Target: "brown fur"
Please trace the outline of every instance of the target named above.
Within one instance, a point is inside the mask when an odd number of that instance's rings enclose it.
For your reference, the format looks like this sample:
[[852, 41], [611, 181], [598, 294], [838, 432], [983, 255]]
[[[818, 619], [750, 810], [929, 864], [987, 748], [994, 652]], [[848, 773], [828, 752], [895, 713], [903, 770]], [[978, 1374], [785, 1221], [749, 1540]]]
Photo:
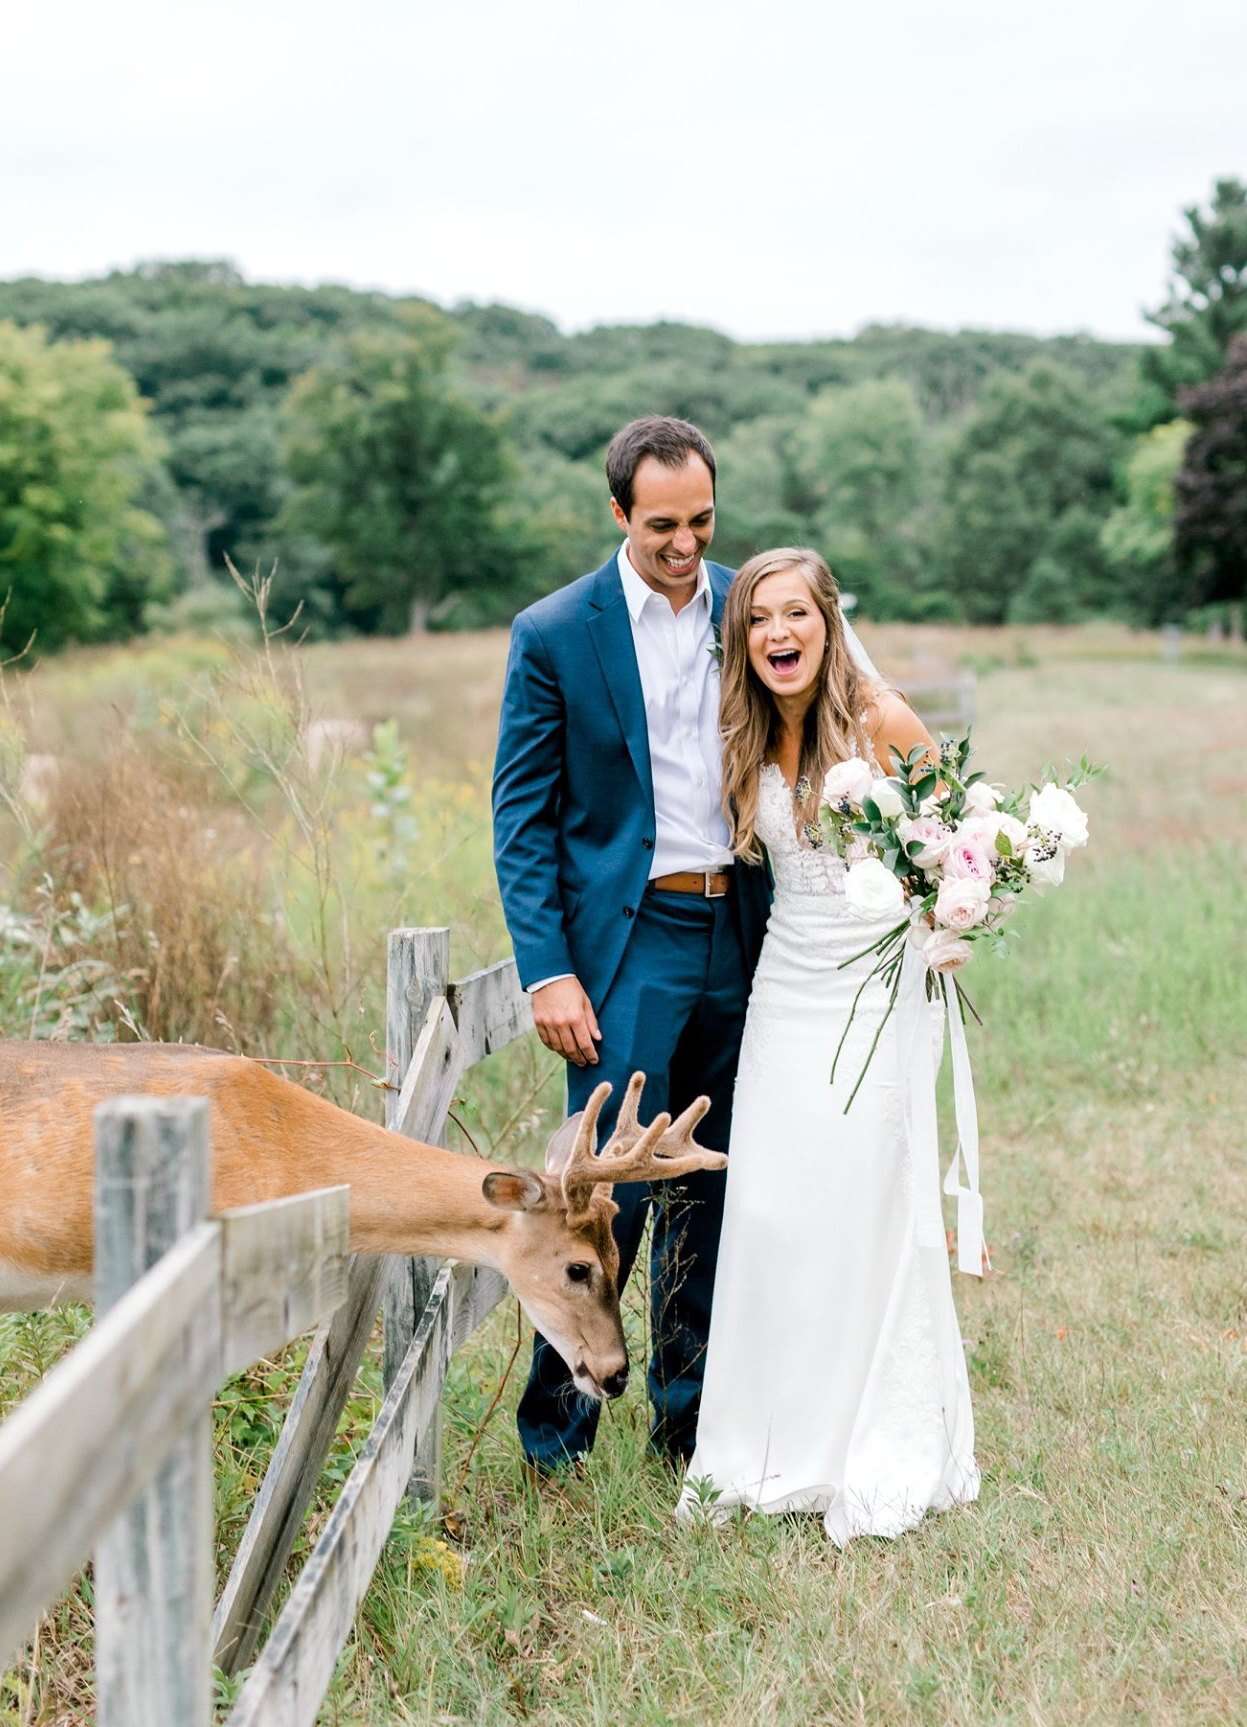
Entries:
[[[104, 1099], [129, 1094], [204, 1096], [211, 1105], [213, 1208], [217, 1212], [345, 1182], [350, 1188], [350, 1244], [353, 1251], [433, 1255], [492, 1265], [509, 1279], [524, 1307], [572, 1367], [580, 1390], [599, 1395], [607, 1382], [620, 1384], [627, 1364], [616, 1286], [618, 1258], [611, 1230], [608, 1166], [617, 1179], [657, 1179], [695, 1167], [714, 1167], [722, 1160], [697, 1148], [663, 1168], [627, 1169], [628, 1159], [604, 1160], [570, 1206], [558, 1176], [506, 1169], [397, 1135], [360, 1118], [248, 1059], [193, 1046], [0, 1042], [0, 1260], [19, 1305], [61, 1280], [83, 1288], [93, 1267], [94, 1109]], [[588, 1264], [590, 1275], [572, 1279], [567, 1267]], [[644, 1076], [635, 1076], [629, 1093], [634, 1105]], [[591, 1124], [577, 1135], [587, 1145]]]

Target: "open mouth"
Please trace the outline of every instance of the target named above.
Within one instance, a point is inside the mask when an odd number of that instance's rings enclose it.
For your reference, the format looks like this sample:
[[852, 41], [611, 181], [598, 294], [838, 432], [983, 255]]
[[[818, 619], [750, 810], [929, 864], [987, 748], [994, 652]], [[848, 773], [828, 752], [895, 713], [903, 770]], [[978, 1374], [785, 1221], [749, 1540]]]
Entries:
[[695, 552], [691, 557], [683, 559], [674, 558], [668, 555], [661, 555], [660, 560], [668, 573], [674, 576], [687, 576], [692, 574], [698, 565], [698, 556]]
[[788, 675], [796, 670], [800, 660], [799, 650], [793, 649], [787, 649], [774, 652], [767, 655], [768, 662], [776, 672], [782, 675]]

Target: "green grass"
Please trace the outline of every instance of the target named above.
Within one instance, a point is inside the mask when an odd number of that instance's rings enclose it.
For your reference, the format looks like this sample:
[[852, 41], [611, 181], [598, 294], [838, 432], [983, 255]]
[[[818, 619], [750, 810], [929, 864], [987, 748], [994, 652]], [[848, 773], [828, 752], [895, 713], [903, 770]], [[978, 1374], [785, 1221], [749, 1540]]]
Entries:
[[[815, 1522], [779, 1519], [677, 1529], [675, 1478], [645, 1453], [645, 1410], [638, 1389], [606, 1411], [600, 1442], [583, 1474], [538, 1492], [518, 1468], [512, 1416], [527, 1347], [459, 1489], [462, 1465], [515, 1343], [514, 1305], [508, 1302], [454, 1362], [446, 1402], [446, 1494], [456, 1536], [406, 1511], [397, 1524], [322, 1713], [323, 1723], [549, 1723], [569, 1727], [720, 1723], [1227, 1723], [1243, 1720], [1247, 1680], [1247, 1073], [1247, 928], [1240, 886], [1247, 822], [1243, 775], [1247, 715], [1241, 666], [1127, 659], [1115, 638], [1090, 658], [1086, 640], [1036, 632], [1002, 644], [980, 689], [982, 765], [1010, 779], [1086, 749], [1113, 769], [1086, 792], [1093, 844], [1072, 861], [1065, 886], [1024, 909], [1012, 957], [976, 960], [967, 980], [986, 1027], [972, 1030], [993, 1277], [954, 1280], [971, 1373], [984, 1487], [977, 1505], [931, 1519], [901, 1540], [830, 1549]], [[377, 873], [366, 794], [348, 772], [334, 801], [335, 866], [349, 913], [351, 968], [334, 947], [333, 979], [350, 970], [344, 1021], [363, 1049], [380, 1028], [383, 930], [389, 922], [453, 922], [458, 972], [506, 951], [490, 869], [483, 774], [462, 738], [450, 773], [433, 730], [422, 732], [414, 695], [403, 720], [421, 839], [412, 871], [397, 887]], [[218, 1407], [217, 1494], [222, 1569], [237, 1538], [298, 1368], [298, 1350], [226, 1387]], [[89, 1620], [81, 1591], [70, 1591], [0, 1687], [4, 1727], [90, 1719]], [[456, 1111], [483, 1145], [533, 1156], [559, 1100], [554, 1066], [527, 1043], [477, 1070]], [[7, 1320], [0, 1331], [0, 1410], [12, 1404], [82, 1328], [74, 1313]], [[374, 1359], [347, 1413], [304, 1551], [364, 1438], [379, 1397]], [[427, 661], [418, 697], [440, 728], [465, 665], [498, 674], [494, 639], [459, 643], [443, 684]], [[297, 964], [282, 987], [279, 1029], [290, 1053], [332, 1053], [296, 988]], [[316, 900], [286, 872], [282, 925], [299, 963], [315, 948]], [[640, 1341], [641, 1291], [626, 1304], [634, 1348]], [[318, 648], [315, 675], [351, 685]]]

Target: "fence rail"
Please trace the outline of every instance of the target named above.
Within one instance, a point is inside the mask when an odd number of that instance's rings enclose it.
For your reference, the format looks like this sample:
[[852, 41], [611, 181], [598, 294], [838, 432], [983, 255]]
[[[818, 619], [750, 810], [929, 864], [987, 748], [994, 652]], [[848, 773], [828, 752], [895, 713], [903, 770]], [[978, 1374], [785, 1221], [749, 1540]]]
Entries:
[[[99, 1727], [206, 1727], [211, 1718], [212, 1663], [232, 1674], [255, 1661], [227, 1725], [313, 1723], [405, 1491], [436, 1496], [439, 1464], [438, 1406], [450, 1359], [507, 1292], [500, 1274], [480, 1268], [348, 1256], [348, 1188], [326, 1189], [205, 1219], [209, 1189], [208, 1105], [197, 1099], [115, 1098], [96, 1112], [96, 1325], [0, 1429], [0, 1649], [11, 1651], [95, 1548], [96, 1696]], [[448, 931], [400, 930], [390, 935], [387, 980], [387, 1061], [394, 1080], [386, 1115], [393, 1130], [430, 1143], [441, 1138], [456, 1085], [470, 1067], [531, 1029], [531, 1009], [510, 960], [452, 984], [448, 977]], [[223, 1380], [314, 1326], [319, 1327], [218, 1606], [212, 1614], [211, 1405]], [[375, 1426], [258, 1659], [264, 1627], [384, 1295], [387, 1393]]]
[[908, 685], [905, 690], [907, 700], [938, 740], [941, 733], [960, 736], [974, 723], [976, 716], [977, 680], [971, 671], [945, 681]]

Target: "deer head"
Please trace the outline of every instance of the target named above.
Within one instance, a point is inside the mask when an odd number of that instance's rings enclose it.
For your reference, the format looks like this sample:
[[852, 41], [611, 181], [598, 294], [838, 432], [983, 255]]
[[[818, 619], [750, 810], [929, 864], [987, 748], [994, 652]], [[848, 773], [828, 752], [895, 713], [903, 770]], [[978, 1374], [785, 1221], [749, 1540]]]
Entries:
[[580, 1393], [597, 1398], [619, 1396], [628, 1381], [628, 1360], [620, 1312], [618, 1285], [619, 1257], [611, 1226], [618, 1209], [610, 1194], [615, 1183], [670, 1180], [698, 1171], [724, 1169], [727, 1157], [696, 1144], [692, 1131], [711, 1106], [707, 1097], [697, 1098], [674, 1123], [665, 1111], [643, 1128], [638, 1121], [638, 1104], [646, 1075], [632, 1075], [612, 1134], [600, 1151], [596, 1149], [597, 1122], [611, 1086], [604, 1082], [595, 1089], [583, 1111], [565, 1121], [548, 1144], [544, 1174], [528, 1171], [493, 1172], [484, 1179], [483, 1192], [490, 1204], [516, 1214], [499, 1262], [530, 1319], [562, 1356]]

